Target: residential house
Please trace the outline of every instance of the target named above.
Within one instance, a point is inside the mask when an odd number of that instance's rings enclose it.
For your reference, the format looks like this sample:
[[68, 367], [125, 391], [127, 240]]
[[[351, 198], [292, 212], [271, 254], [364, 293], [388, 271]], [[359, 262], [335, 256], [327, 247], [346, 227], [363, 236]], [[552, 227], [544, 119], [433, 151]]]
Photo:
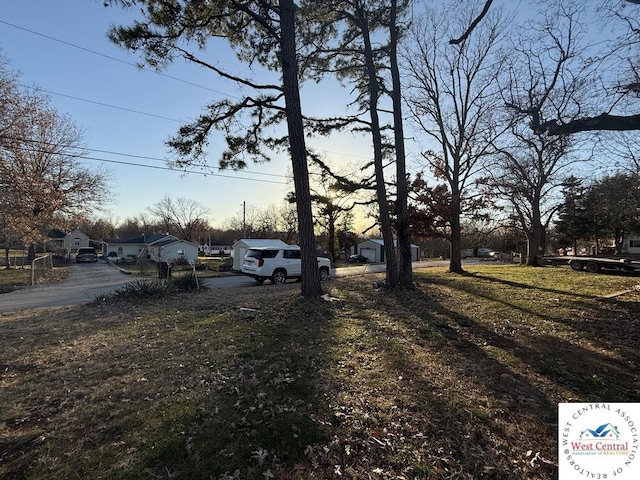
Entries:
[[197, 244], [181, 240], [172, 235], [158, 234], [144, 234], [128, 240], [114, 239], [103, 240], [103, 254], [109, 257], [126, 258], [147, 258], [156, 262], [179, 263], [185, 263], [196, 262], [198, 255], [198, 246]]
[[47, 249], [61, 255], [68, 255], [81, 247], [89, 247], [90, 240], [88, 235], [78, 229], [75, 229], [67, 233], [57, 229], [49, 231], [48, 236]]
[[171, 264], [183, 264], [196, 262], [198, 257], [198, 245], [194, 243], [178, 239], [172, 236], [167, 236], [148, 245], [149, 258], [153, 261], [158, 262], [165, 262]]
[[213, 244], [201, 244], [199, 247], [202, 252], [208, 255], [217, 255], [226, 256], [232, 254], [232, 245], [226, 245], [218, 243], [217, 244]]

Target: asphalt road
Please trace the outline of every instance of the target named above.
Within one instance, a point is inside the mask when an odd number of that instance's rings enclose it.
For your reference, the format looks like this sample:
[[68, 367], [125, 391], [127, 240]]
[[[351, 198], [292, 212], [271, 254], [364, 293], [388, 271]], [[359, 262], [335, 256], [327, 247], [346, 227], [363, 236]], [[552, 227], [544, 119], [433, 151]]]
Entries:
[[[71, 264], [69, 276], [57, 284], [29, 287], [0, 295], [0, 312], [13, 312], [26, 309], [85, 304], [94, 300], [99, 294], [111, 292], [120, 287], [132, 281], [132, 276], [123, 273], [118, 269], [102, 260], [94, 263]], [[201, 279], [202, 284], [212, 290], [231, 288], [262, 287], [254, 279], [241, 275], [229, 275], [229, 276]], [[385, 272], [385, 264], [366, 264], [333, 269], [332, 275], [336, 277], [350, 276]], [[444, 266], [449, 264], [448, 260], [441, 261], [413, 262], [414, 268]], [[466, 259], [464, 263], [476, 263], [478, 259]]]
[[84, 304], [92, 301], [98, 294], [110, 292], [131, 281], [131, 276], [124, 273], [100, 259], [97, 263], [89, 263], [71, 264], [68, 277], [57, 284], [28, 287], [0, 295], [0, 312], [8, 312], [34, 308]]

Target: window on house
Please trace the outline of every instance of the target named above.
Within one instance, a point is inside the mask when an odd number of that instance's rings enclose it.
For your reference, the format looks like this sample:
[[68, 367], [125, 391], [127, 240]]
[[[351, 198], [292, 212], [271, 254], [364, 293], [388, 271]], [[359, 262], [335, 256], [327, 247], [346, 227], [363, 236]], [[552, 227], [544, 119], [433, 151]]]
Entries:
[[118, 256], [122, 256], [123, 254], [123, 247], [118, 247]]
[[181, 249], [177, 251], [178, 256], [183, 256], [185, 255], [185, 251]]
[[73, 241], [73, 245], [76, 246], [80, 246], [81, 243], [79, 238], [74, 238]]
[[629, 243], [629, 247], [632, 248], [640, 248], [640, 239], [635, 239], [637, 240], [630, 240]]

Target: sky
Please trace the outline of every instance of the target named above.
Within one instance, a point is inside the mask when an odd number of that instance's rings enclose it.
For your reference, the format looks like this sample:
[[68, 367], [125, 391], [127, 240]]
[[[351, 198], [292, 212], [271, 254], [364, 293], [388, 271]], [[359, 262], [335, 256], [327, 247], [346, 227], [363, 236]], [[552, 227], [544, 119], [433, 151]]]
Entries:
[[[213, 175], [189, 174], [167, 169], [166, 160], [172, 154], [164, 142], [176, 133], [181, 124], [196, 118], [206, 104], [226, 97], [239, 98], [237, 88], [199, 67], [179, 59], [160, 74], [136, 67], [140, 58], [110, 42], [106, 35], [111, 25], [131, 25], [134, 12], [116, 7], [104, 7], [102, 0], [4, 0], [0, 17], [0, 54], [10, 62], [10, 69], [21, 71], [21, 83], [28, 87], [38, 87], [47, 94], [58, 112], [68, 115], [81, 130], [88, 153], [84, 163], [90, 168], [107, 167], [111, 173], [113, 198], [98, 215], [119, 222], [142, 213], [166, 196], [196, 200], [209, 209], [209, 222], [219, 228], [227, 218], [241, 216], [243, 208], [258, 209], [281, 204], [288, 191], [292, 191], [290, 160], [282, 155], [267, 164], [251, 165], [243, 172], [223, 171]], [[329, 162], [358, 163], [369, 157], [368, 143], [345, 134], [324, 142], [310, 141], [310, 146], [317, 148]], [[333, 114], [344, 109], [346, 93], [337, 83], [314, 90], [303, 88], [303, 108], [317, 113]], [[222, 66], [237, 66], [233, 55], [224, 44], [208, 51]], [[209, 164], [216, 166], [224, 145], [222, 137], [215, 133], [208, 151]]]
[[[37, 86], [49, 96], [53, 107], [70, 117], [82, 131], [88, 157], [84, 162], [89, 167], [106, 167], [111, 172], [113, 198], [98, 215], [118, 223], [147, 212], [147, 208], [167, 197], [196, 200], [209, 209], [208, 220], [213, 227], [223, 227], [227, 219], [241, 216], [244, 207], [249, 211], [282, 204], [287, 193], [293, 190], [289, 157], [282, 154], [269, 163], [251, 165], [241, 172], [223, 171], [205, 175], [168, 169], [166, 162], [171, 153], [165, 143], [182, 124], [197, 118], [206, 104], [226, 98], [236, 99], [241, 96], [236, 85], [218, 78], [211, 72], [178, 58], [162, 73], [138, 69], [139, 55], [122, 49], [108, 40], [107, 33], [111, 25], [131, 25], [138, 11], [104, 6], [102, 0], [2, 0], [0, 19], [0, 54], [10, 62], [10, 68], [21, 72], [21, 84], [30, 87]], [[308, 146], [321, 153], [325, 161], [335, 166], [361, 164], [371, 157], [371, 140], [345, 133], [326, 139], [307, 139]], [[349, 90], [330, 80], [319, 85], [309, 82], [302, 87], [302, 105], [304, 113], [316, 116], [342, 115], [351, 99]], [[237, 73], [246, 73], [224, 41], [208, 48], [208, 59]], [[211, 138], [208, 154], [208, 165], [216, 166], [225, 146], [221, 134], [215, 133]], [[534, 5], [520, 0], [504, 0], [497, 3], [525, 18], [533, 13]], [[414, 171], [420, 148], [409, 140], [407, 147], [410, 171]], [[256, 71], [251, 73], [257, 77], [264, 73]]]

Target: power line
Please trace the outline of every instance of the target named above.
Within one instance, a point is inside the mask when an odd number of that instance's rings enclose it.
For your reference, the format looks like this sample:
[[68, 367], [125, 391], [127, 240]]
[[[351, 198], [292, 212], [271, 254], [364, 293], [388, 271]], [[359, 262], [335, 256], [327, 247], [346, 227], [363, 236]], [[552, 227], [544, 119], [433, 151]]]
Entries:
[[[222, 174], [210, 172], [205, 172], [194, 170], [186, 170], [181, 172], [183, 173], [194, 174], [224, 178], [257, 182], [284, 185], [289, 185], [289, 182], [283, 182], [268, 180]], [[79, 155], [74, 157], [77, 158], [101, 162], [148, 168], [176, 172], [174, 168], [152, 165], [138, 164], [138, 163], [113, 160]]]
[[133, 63], [99, 52], [54, 37], [23, 27], [14, 24], [0, 19], [0, 23], [47, 39], [96, 55], [139, 69], [167, 78], [219, 94], [227, 97], [240, 98], [233, 95], [183, 79], [141, 66], [137, 64]]
[[22, 84], [21, 85], [26, 88], [32, 88], [43, 92], [49, 94], [63, 97], [75, 100], [93, 104], [101, 106], [120, 110], [141, 115], [147, 116], [178, 123], [185, 123], [180, 120], [159, 115], [144, 112], [128, 108], [96, 101], [61, 93], [49, 91], [40, 87], [35, 87]]
[[[2, 20], [0, 20], [0, 23], [44, 38], [53, 41], [117, 62], [153, 73], [163, 77], [201, 88], [227, 97], [240, 98], [236, 96], [192, 82], [154, 70], [144, 67], [140, 68], [139, 65], [116, 58], [76, 44], [69, 42]], [[183, 121], [165, 116], [149, 113], [115, 105], [74, 96], [57, 92], [50, 91], [37, 87], [30, 87], [23, 85], [28, 88], [36, 88], [46, 93], [88, 103], [119, 110], [178, 123], [184, 123]], [[321, 149], [328, 153], [332, 153], [349, 157], [358, 158], [369, 159], [369, 156], [357, 155]]]
[[[168, 171], [207, 176], [251, 181], [283, 185], [289, 185], [290, 182], [279, 181], [237, 176], [197, 170], [178, 170], [174, 168], [164, 166], [152, 165], [101, 158], [77, 154], [66, 154], [71, 158], [132, 166]], [[166, 159], [129, 154], [125, 154], [104, 150], [86, 148], [86, 150], [135, 158], [166, 162]], [[1, 134], [0, 138], [25, 141], [35, 143], [56, 146], [56, 144], [34, 140], [12, 138]], [[245, 171], [245, 173], [282, 178], [287, 178], [283, 175], [273, 174], [259, 172]], [[47, 154], [52, 152], [41, 150], [27, 149], [23, 147], [18, 147], [22, 150]], [[79, 147], [78, 150], [84, 149]]]

